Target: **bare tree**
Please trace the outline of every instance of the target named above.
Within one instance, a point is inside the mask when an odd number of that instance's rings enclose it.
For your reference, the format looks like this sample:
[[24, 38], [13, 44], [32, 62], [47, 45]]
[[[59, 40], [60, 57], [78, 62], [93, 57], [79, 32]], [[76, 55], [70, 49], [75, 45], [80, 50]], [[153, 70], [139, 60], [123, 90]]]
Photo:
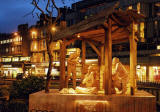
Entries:
[[[60, 10], [57, 6], [55, 2], [55, 0], [32, 0], [32, 4], [34, 7], [33, 12], [32, 10], [32, 14], [35, 13], [36, 8], [37, 9], [44, 15], [44, 20], [48, 22], [48, 25], [46, 29], [47, 29], [46, 36], [46, 41], [47, 51], [49, 58], [49, 65], [48, 69], [46, 82], [45, 91], [47, 93], [49, 92], [49, 88], [51, 76], [51, 72], [54, 65], [53, 64], [53, 59], [52, 52], [50, 46], [52, 41], [54, 37], [54, 33], [51, 30], [53, 26], [56, 26], [57, 22], [57, 21], [60, 17], [61, 15]], [[40, 2], [44, 2], [46, 3], [45, 5], [45, 9], [41, 8], [39, 4]], [[52, 14], [57, 15], [55, 19], [53, 21], [52, 16], [54, 15]], [[38, 17], [39, 15], [40, 14], [36, 13], [37, 15]], [[64, 0], [61, 0], [61, 2], [64, 2]]]

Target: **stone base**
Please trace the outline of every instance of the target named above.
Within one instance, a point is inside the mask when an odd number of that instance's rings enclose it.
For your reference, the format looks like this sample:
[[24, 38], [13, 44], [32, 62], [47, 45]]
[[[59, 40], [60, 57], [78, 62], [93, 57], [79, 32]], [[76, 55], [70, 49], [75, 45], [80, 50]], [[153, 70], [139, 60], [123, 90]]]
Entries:
[[29, 112], [75, 112], [156, 112], [156, 97], [144, 91], [137, 91], [137, 92], [134, 96], [124, 95], [108, 95], [110, 96], [102, 95], [96, 95], [76, 94], [59, 94], [59, 91], [57, 90], [50, 90], [50, 93], [47, 94], [42, 91], [32, 94], [29, 97]]

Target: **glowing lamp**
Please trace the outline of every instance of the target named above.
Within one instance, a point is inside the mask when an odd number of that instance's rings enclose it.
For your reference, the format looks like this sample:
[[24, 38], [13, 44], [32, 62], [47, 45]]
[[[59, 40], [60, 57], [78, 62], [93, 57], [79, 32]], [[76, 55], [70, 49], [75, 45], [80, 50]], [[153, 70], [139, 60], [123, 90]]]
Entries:
[[78, 34], [77, 37], [80, 38], [80, 34]]
[[56, 31], [56, 27], [54, 25], [51, 29], [52, 31]]
[[13, 34], [16, 36], [19, 34], [16, 32]]
[[36, 35], [36, 32], [34, 31], [32, 31], [32, 35]]

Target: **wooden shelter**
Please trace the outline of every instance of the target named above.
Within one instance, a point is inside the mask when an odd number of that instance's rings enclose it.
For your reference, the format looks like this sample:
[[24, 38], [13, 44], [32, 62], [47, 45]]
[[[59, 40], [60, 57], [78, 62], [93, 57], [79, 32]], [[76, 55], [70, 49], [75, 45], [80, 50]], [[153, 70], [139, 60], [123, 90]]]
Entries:
[[111, 80], [112, 72], [112, 44], [120, 43], [122, 42], [129, 41], [130, 43], [130, 81], [131, 87], [134, 93], [136, 86], [135, 76], [136, 76], [137, 45], [136, 43], [138, 39], [137, 38], [134, 25], [139, 22], [139, 20], [143, 18], [143, 16], [139, 14], [135, 11], [131, 10], [124, 11], [119, 9], [116, 9], [118, 5], [118, 2], [114, 2], [110, 4], [108, 4], [108, 7], [96, 15], [94, 15], [87, 19], [82, 21], [81, 22], [70, 27], [63, 29], [63, 31], [57, 31], [55, 35], [54, 41], [61, 40], [62, 40], [61, 44], [60, 57], [60, 80], [61, 86], [60, 84], [61, 89], [65, 87], [65, 64], [66, 46], [69, 45], [76, 40], [82, 40], [82, 70], [83, 68], [84, 70], [86, 49], [85, 44], [86, 42], [90, 45], [97, 54], [99, 58], [100, 62], [100, 77], [103, 77], [103, 82], [105, 93], [105, 95], [110, 95], [111, 93], [111, 88], [112, 78]]
[[108, 8], [98, 14], [87, 19], [79, 23], [67, 28], [63, 30], [57, 31], [55, 35], [55, 41], [61, 40], [60, 59], [60, 70], [61, 74], [60, 77], [61, 85], [61, 89], [65, 87], [65, 64], [66, 46], [78, 39], [82, 40], [82, 69], [84, 69], [85, 61], [86, 43], [88, 43], [95, 51], [97, 53], [100, 64], [100, 76], [104, 79], [103, 83], [105, 92], [105, 95], [81, 94], [61, 94], [58, 89], [53, 89], [47, 94], [43, 91], [31, 94], [29, 97], [29, 111], [45, 111], [52, 112], [50, 111], [59, 112], [102, 112], [129, 112], [127, 111], [134, 112], [156, 112], [156, 97], [143, 91], [137, 91], [134, 96], [128, 95], [111, 95], [111, 88], [112, 78], [111, 80], [112, 72], [112, 44], [128, 41], [130, 42], [130, 76], [131, 92], [133, 95], [136, 88], [135, 74], [136, 76], [136, 67], [137, 43], [136, 45], [137, 40], [136, 33], [134, 25], [137, 23], [139, 19], [143, 18], [143, 16], [138, 14], [134, 11], [128, 10], [129, 11], [115, 10], [117, 4], [115, 3], [110, 4]]

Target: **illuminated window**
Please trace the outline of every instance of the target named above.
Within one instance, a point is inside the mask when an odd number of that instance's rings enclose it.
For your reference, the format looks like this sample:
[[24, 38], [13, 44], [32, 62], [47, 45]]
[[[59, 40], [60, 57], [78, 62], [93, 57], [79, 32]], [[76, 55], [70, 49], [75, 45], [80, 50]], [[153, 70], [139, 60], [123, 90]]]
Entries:
[[140, 15], [140, 3], [137, 3], [137, 11]]
[[14, 46], [13, 48], [12, 46], [12, 52], [16, 51], [15, 50]]
[[10, 42], [9, 39], [5, 42], [8, 43]]
[[6, 42], [6, 40], [3, 40], [4, 45]]
[[155, 29], [157, 29], [158, 25], [158, 21], [156, 21], [154, 22], [155, 26]]
[[128, 10], [132, 10], [132, 6], [130, 6], [129, 5]]
[[20, 41], [22, 41], [22, 35], [20, 38]]
[[22, 57], [21, 56], [20, 61], [30, 61], [30, 57]]
[[160, 45], [157, 45], [157, 50], [160, 50]]
[[17, 36], [14, 38], [14, 42], [18, 42], [19, 40], [19, 36]]
[[14, 40], [10, 39], [10, 43], [11, 42]]
[[31, 51], [38, 51], [38, 42], [37, 41], [33, 41], [31, 44]]
[[2, 58], [2, 62], [11, 62], [11, 58]]
[[8, 50], [10, 49], [6, 48], [6, 52], [10, 51]]
[[17, 57], [13, 57], [12, 60], [13, 62], [18, 61], [19, 61], [19, 58]]
[[144, 22], [141, 22], [140, 25], [140, 37], [144, 39]]
[[37, 38], [37, 32], [36, 31], [32, 31], [32, 38], [35, 39]]
[[138, 24], [134, 24], [135, 33], [136, 32], [138, 31]]

